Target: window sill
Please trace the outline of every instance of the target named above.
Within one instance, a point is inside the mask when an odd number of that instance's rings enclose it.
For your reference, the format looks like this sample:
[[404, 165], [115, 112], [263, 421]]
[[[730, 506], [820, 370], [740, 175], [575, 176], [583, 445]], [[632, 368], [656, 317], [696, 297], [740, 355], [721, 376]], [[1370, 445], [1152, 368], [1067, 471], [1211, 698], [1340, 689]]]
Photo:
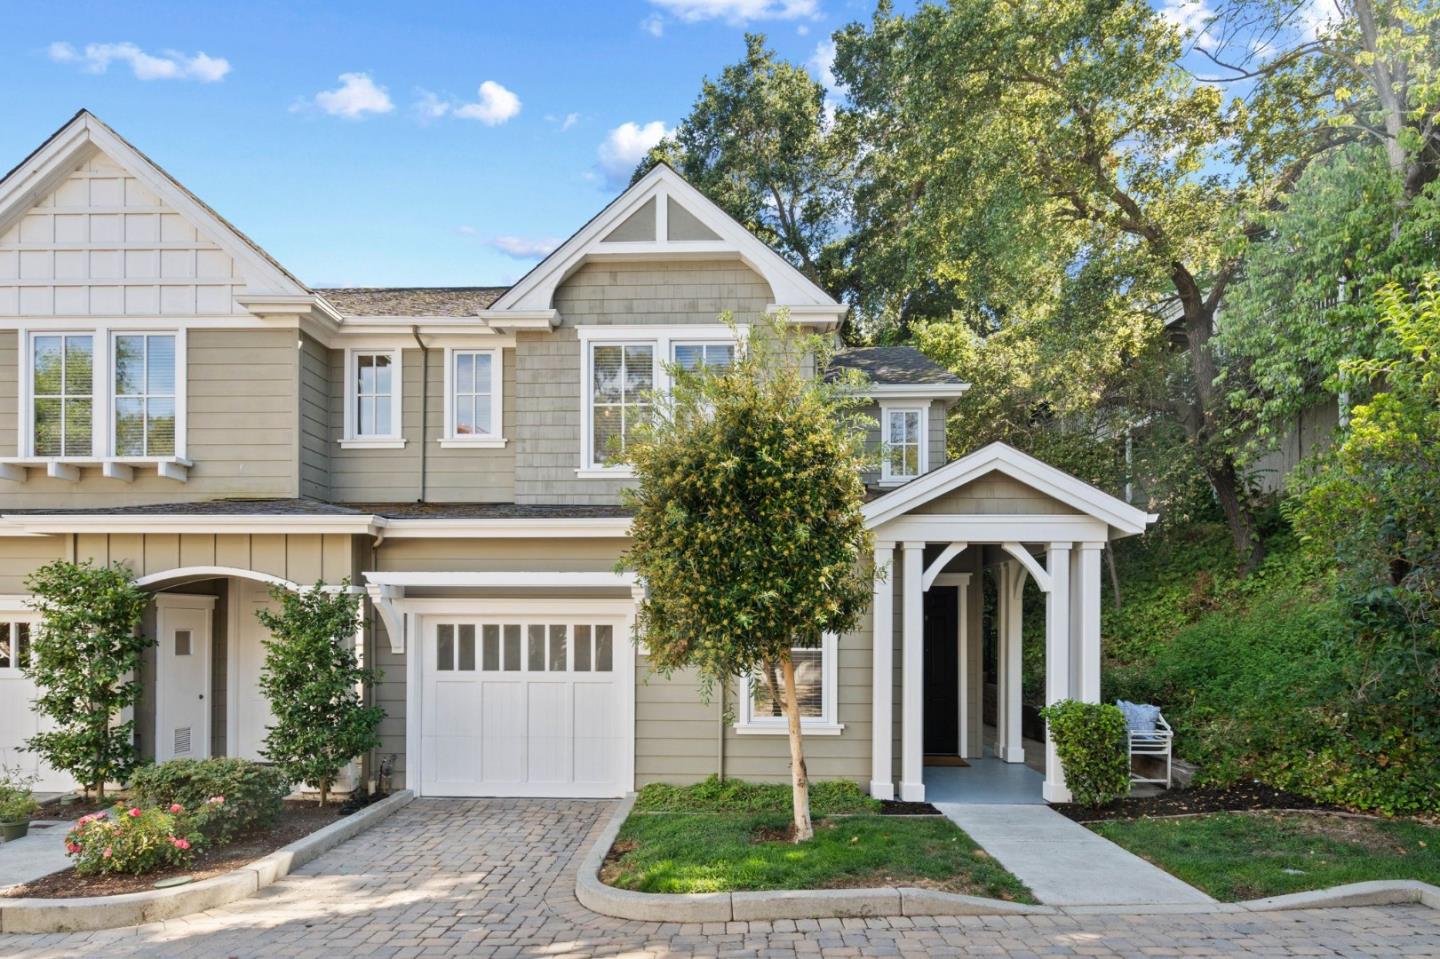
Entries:
[[583, 467], [576, 470], [576, 477], [583, 479], [632, 479], [636, 476], [632, 468], [626, 467]]
[[26, 482], [32, 469], [42, 470], [49, 478], [72, 482], [80, 481], [82, 468], [99, 468], [103, 477], [133, 483], [136, 470], [154, 469], [158, 476], [178, 482], [187, 482], [189, 469], [195, 464], [183, 456], [164, 456], [160, 457], [24, 457], [0, 460], [0, 479], [18, 483]]
[[[788, 729], [786, 725], [769, 723], [736, 723], [732, 728], [737, 735], [759, 735], [788, 736]], [[802, 720], [802, 735], [829, 736], [841, 735], [845, 727], [843, 724], [812, 722]]]
[[392, 437], [390, 438], [353, 438], [338, 440], [340, 447], [344, 449], [402, 449], [406, 444], [405, 438]]
[[437, 441], [441, 448], [452, 449], [502, 449], [508, 444], [508, 439], [501, 437], [488, 437], [452, 437], [442, 438]]

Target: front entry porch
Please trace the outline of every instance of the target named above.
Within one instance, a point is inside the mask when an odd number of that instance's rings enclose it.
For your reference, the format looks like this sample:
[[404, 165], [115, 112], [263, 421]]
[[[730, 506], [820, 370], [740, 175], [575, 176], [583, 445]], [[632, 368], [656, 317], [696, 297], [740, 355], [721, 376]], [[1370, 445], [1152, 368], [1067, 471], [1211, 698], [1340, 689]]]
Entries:
[[[864, 510], [875, 535], [872, 647], [872, 796], [907, 801], [1068, 802], [1070, 795], [1054, 745], [1046, 734], [1042, 780], [1026, 767], [1022, 726], [1023, 598], [1028, 583], [1042, 595], [1044, 612], [1044, 703], [1066, 700], [1100, 701], [1100, 617], [1102, 551], [1110, 539], [1141, 532], [1154, 517], [1004, 444], [993, 444], [870, 502]], [[982, 636], [988, 618], [994, 632], [995, 736], [987, 753], [984, 733]]]

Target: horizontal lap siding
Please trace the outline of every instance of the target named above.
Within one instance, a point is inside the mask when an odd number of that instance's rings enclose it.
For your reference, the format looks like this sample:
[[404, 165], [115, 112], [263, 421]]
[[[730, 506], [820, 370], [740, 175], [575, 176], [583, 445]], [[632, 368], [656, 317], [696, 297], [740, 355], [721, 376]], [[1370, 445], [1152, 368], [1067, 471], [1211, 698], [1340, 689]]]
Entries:
[[301, 334], [299, 427], [301, 436], [300, 495], [323, 499], [330, 498], [330, 459], [331, 445], [329, 441], [331, 392], [330, 387], [331, 370], [328, 350], [310, 336]]
[[501, 449], [441, 448], [439, 441], [444, 435], [446, 397], [444, 387], [445, 353], [443, 349], [431, 348], [428, 359], [429, 379], [427, 438], [427, 480], [426, 499], [435, 502], [514, 502], [515, 456], [515, 349], [500, 349], [502, 385], [502, 434], [509, 442]]
[[768, 285], [760, 277], [736, 261], [585, 264], [558, 288], [554, 301], [563, 325], [551, 334], [522, 334], [517, 338], [515, 501], [523, 503], [608, 504], [619, 502], [620, 481], [577, 478], [575, 471], [580, 466], [582, 393], [580, 345], [574, 328], [578, 325], [680, 325], [717, 323], [722, 312], [733, 311], [736, 321], [753, 322], [773, 299]]

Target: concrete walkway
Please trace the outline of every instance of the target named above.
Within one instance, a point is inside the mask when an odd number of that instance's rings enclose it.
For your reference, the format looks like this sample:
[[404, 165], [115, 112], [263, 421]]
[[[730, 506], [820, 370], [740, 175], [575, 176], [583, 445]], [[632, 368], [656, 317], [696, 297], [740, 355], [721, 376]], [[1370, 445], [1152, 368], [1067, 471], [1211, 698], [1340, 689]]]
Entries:
[[1049, 905], [1101, 905], [1190, 904], [1214, 902], [1209, 896], [1044, 805], [953, 803], [935, 802], [936, 806], [999, 862], [1025, 883], [1042, 903]]
[[32, 820], [29, 832], [24, 838], [0, 844], [0, 892], [11, 886], [23, 884], [69, 867], [70, 863], [64, 848], [64, 838], [71, 825], [70, 821]]

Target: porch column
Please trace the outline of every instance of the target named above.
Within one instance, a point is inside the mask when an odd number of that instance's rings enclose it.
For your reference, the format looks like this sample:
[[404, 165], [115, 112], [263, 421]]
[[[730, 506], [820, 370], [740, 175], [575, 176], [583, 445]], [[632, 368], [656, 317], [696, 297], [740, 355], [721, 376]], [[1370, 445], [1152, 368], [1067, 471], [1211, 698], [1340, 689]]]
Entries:
[[1078, 543], [1078, 552], [1072, 565], [1071, 593], [1072, 623], [1072, 674], [1074, 678], [1073, 697], [1085, 702], [1096, 703], [1100, 701], [1101, 685], [1100, 676], [1101, 654], [1100, 638], [1101, 562], [1102, 542]]
[[968, 758], [969, 718], [969, 647], [970, 641], [968, 601], [971, 573], [959, 574], [959, 584], [957, 588], [957, 653], [958, 675], [958, 732], [957, 753], [960, 758]]
[[[1071, 543], [1050, 543], [1047, 552], [1047, 572], [1051, 587], [1046, 595], [1046, 704], [1050, 705], [1071, 697], [1070, 668], [1070, 561]], [[1054, 803], [1070, 801], [1071, 795], [1065, 784], [1063, 772], [1053, 740], [1047, 726], [1045, 776], [1042, 792], [1044, 800]]]
[[1023, 632], [1023, 593], [1026, 576], [1025, 570], [1016, 562], [1006, 562], [1009, 572], [1004, 598], [1000, 601], [1005, 609], [1003, 654], [1004, 658], [1004, 690], [1000, 702], [1004, 704], [1003, 713], [997, 711], [997, 721], [1004, 729], [1003, 739], [1004, 747], [998, 754], [1007, 763], [1024, 763], [1024, 754], [1022, 720]]
[[872, 606], [873, 621], [872, 638], [872, 771], [870, 791], [873, 798], [885, 800], [895, 799], [892, 750], [893, 720], [893, 594], [895, 582], [894, 544], [890, 542], [877, 542], [874, 551], [874, 575]]
[[924, 802], [923, 765], [923, 559], [924, 542], [905, 542], [903, 546], [902, 667], [902, 751], [900, 797], [903, 801]]

